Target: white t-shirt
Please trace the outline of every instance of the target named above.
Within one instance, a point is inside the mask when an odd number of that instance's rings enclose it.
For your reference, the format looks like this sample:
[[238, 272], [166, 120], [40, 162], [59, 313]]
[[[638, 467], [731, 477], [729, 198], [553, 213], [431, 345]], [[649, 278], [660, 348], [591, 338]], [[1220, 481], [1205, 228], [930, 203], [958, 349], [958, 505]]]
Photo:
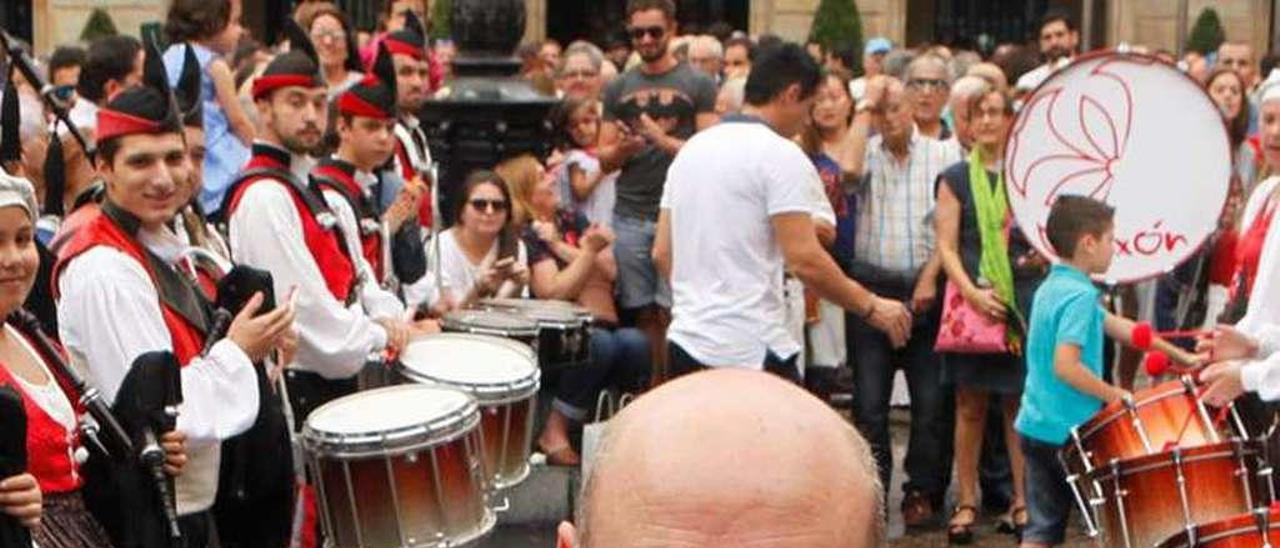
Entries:
[[618, 172], [611, 173], [604, 177], [593, 190], [586, 200], [579, 201], [574, 198], [571, 185], [569, 167], [575, 165], [584, 172], [587, 177], [593, 177], [600, 172], [600, 163], [597, 157], [580, 149], [574, 149], [566, 154], [562, 176], [566, 180], [562, 193], [567, 189], [567, 194], [561, 196], [561, 203], [573, 203], [575, 208], [586, 216], [589, 221], [611, 227], [613, 210], [616, 202], [616, 183]]
[[732, 118], [697, 134], [680, 150], [669, 169], [660, 207], [670, 212], [672, 253], [673, 318], [667, 337], [704, 365], [761, 369], [767, 350], [786, 360], [801, 349], [786, 327], [786, 309], [783, 288], [784, 257], [771, 229], [771, 216], [788, 213], [815, 214], [815, 192], [821, 193], [821, 182], [813, 164], [795, 143], [782, 137], [762, 123]]
[[[475, 284], [482, 267], [494, 263], [498, 252], [498, 241], [495, 242], [480, 264], [473, 264], [459, 245], [456, 239], [456, 228], [451, 228], [441, 233], [439, 246], [440, 262], [440, 291], [458, 304], [465, 297]], [[517, 240], [517, 261], [522, 264], [527, 264], [527, 251], [522, 241]], [[527, 287], [521, 290], [521, 296], [527, 296]], [[435, 261], [434, 256], [428, 261]], [[432, 246], [428, 246], [429, 254]]]

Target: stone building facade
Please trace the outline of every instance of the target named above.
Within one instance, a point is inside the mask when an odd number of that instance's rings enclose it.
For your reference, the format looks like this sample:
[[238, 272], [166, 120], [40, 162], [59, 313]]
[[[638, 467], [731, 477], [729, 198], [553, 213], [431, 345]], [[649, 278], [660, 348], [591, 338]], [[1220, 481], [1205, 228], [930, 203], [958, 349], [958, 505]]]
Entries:
[[[1092, 2], [1095, 33], [1091, 41], [1096, 45], [1112, 45], [1122, 42], [1176, 50], [1179, 0], [1074, 0], [1052, 3], [1067, 5], [1080, 14], [1082, 2]], [[48, 52], [54, 45], [76, 41], [93, 7], [105, 7], [122, 32], [137, 33], [142, 23], [162, 21], [166, 0], [2, 0], [32, 2], [34, 41], [38, 50]], [[910, 35], [913, 41], [933, 38], [931, 22], [940, 5], [948, 0], [857, 0], [862, 16], [865, 36], [885, 36], [901, 44]], [[1258, 51], [1267, 51], [1272, 40], [1277, 0], [1186, 0], [1188, 7], [1187, 25], [1191, 25], [1199, 11], [1208, 5], [1216, 8], [1231, 39], [1249, 42]], [[747, 30], [753, 34], [769, 32], [794, 40], [803, 39], [806, 35], [819, 0], [741, 0], [747, 4]], [[563, 0], [526, 0], [528, 9], [526, 39], [539, 40], [546, 36], [549, 16], [555, 12], [547, 7]], [[253, 28], [264, 23], [263, 4], [286, 4], [289, 0], [245, 0], [246, 25]], [[965, 1], [949, 0], [952, 6]], [[1027, 5], [1037, 5], [1035, 0], [1027, 0]]]

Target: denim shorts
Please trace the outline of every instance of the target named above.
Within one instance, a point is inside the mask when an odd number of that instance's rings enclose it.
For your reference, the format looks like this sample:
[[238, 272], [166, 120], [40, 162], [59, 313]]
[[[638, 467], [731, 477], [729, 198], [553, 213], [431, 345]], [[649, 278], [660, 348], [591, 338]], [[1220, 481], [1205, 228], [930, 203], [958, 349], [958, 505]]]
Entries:
[[1026, 542], [1055, 545], [1064, 543], [1071, 508], [1075, 501], [1066, 479], [1066, 472], [1058, 454], [1064, 446], [1047, 443], [1021, 436], [1021, 445], [1025, 461], [1025, 482], [1028, 522], [1022, 533], [1022, 540]]
[[671, 308], [671, 291], [668, 282], [660, 276], [652, 259], [652, 250], [655, 238], [657, 222], [621, 216], [615, 216], [613, 226], [616, 236], [614, 251], [618, 270], [616, 288], [619, 307], [623, 309], [635, 309], [655, 304], [667, 308]]

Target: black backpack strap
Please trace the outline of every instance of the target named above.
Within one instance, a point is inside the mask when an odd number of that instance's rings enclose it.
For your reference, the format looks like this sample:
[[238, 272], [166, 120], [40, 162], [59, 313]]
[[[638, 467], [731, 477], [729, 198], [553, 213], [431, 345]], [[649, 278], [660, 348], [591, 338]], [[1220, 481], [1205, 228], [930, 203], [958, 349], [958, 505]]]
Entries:
[[322, 189], [332, 190], [342, 196], [351, 207], [356, 217], [358, 227], [362, 236], [373, 234], [380, 234], [380, 225], [371, 231], [365, 221], [370, 220], [380, 224], [380, 219], [369, 200], [365, 196], [353, 194], [348, 187], [337, 180], [325, 175], [316, 175], [311, 175], [312, 181]]

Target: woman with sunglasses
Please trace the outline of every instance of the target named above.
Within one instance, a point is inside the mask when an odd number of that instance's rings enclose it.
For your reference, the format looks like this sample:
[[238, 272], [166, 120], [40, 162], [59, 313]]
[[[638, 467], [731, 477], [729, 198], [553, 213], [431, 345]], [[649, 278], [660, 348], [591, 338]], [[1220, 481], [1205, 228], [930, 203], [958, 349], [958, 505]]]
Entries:
[[481, 298], [526, 296], [529, 279], [526, 247], [515, 237], [512, 225], [510, 192], [504, 179], [492, 171], [480, 170], [471, 174], [466, 180], [461, 191], [462, 198], [454, 219], [455, 225], [439, 235], [438, 258], [440, 266], [440, 302], [436, 305], [444, 308], [463, 307]]
[[[83, 481], [75, 455], [78, 444], [78, 411], [63, 388], [66, 384], [52, 361], [66, 357], [45, 355], [28, 322], [15, 322], [14, 317], [34, 285], [39, 261], [34, 238], [34, 228], [37, 212], [34, 191], [26, 179], [10, 176], [0, 171], [0, 318], [7, 319], [0, 328], [0, 386], [10, 387], [21, 397], [27, 418], [27, 474], [0, 479], [0, 513], [15, 517], [31, 528], [34, 541], [43, 548], [110, 547], [111, 543], [102, 527], [87, 511], [79, 492]], [[166, 453], [166, 470], [176, 476], [185, 464], [184, 436], [171, 431], [160, 439]]]

